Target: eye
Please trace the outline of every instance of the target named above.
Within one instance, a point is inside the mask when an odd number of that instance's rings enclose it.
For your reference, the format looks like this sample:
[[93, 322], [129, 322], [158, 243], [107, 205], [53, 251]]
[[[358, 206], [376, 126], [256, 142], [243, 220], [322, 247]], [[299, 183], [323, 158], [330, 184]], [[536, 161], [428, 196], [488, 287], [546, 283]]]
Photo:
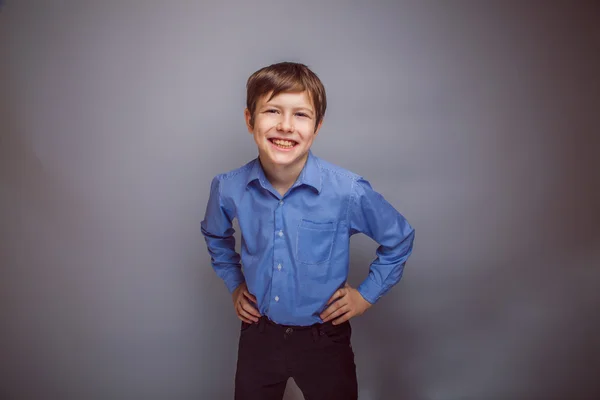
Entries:
[[309, 118], [309, 116], [307, 114], [299, 112], [300, 113], [296, 113], [296, 115], [300, 117], [304, 117]]
[[264, 112], [269, 113], [278, 113], [278, 110], [274, 109], [268, 109]]

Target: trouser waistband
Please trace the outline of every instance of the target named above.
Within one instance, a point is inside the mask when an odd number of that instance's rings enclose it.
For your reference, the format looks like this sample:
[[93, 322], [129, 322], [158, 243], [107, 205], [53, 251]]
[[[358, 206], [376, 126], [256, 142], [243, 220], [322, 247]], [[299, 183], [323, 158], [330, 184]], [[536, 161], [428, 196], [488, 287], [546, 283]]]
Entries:
[[304, 326], [292, 325], [280, 324], [273, 321], [266, 316], [262, 315], [259, 319], [259, 324], [266, 324], [279, 327], [286, 329], [290, 328], [296, 331], [313, 329], [314, 328], [319, 328], [325, 325], [327, 323], [317, 323], [310, 325]]
[[[312, 331], [312, 334], [315, 341], [318, 340], [319, 336], [323, 336], [325, 333], [324, 327], [326, 330], [328, 326], [333, 326], [331, 321], [323, 323], [317, 323], [310, 325], [306, 326], [302, 326], [279, 324], [271, 320], [265, 316], [260, 316], [258, 323], [258, 331], [263, 332], [266, 326], [271, 326], [282, 330], [287, 336], [291, 335], [294, 331]], [[348, 321], [339, 326], [350, 323]]]

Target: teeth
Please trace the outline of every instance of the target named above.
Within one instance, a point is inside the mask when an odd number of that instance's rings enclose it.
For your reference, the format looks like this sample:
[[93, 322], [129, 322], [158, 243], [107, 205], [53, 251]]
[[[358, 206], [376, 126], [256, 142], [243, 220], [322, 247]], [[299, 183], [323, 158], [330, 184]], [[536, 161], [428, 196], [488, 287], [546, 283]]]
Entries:
[[274, 139], [273, 142], [274, 143], [280, 146], [285, 147], [293, 147], [294, 143], [295, 142], [284, 140]]

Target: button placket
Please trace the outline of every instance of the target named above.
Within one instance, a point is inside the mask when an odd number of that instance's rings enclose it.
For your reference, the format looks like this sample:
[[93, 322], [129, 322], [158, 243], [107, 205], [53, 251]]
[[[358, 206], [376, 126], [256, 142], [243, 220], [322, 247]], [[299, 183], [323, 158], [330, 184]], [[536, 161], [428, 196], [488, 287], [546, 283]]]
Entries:
[[279, 199], [273, 208], [274, 216], [274, 236], [273, 269], [271, 275], [271, 289], [273, 296], [271, 301], [274, 306], [274, 312], [277, 313], [275, 310], [280, 310], [279, 302], [280, 303], [284, 304], [278, 293], [286, 293], [285, 281], [286, 277], [282, 272], [287, 251], [286, 250], [287, 243], [284, 230], [283, 206], [284, 202], [284, 199]]

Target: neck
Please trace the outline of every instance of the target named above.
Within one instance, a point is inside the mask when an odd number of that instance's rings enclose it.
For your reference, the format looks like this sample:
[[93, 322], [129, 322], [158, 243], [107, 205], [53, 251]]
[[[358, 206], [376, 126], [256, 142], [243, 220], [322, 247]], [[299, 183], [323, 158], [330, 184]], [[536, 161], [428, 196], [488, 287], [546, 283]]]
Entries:
[[266, 177], [274, 188], [283, 196], [297, 180], [307, 160], [307, 157], [294, 164], [286, 166], [275, 165], [263, 162], [263, 160], [259, 158]]

